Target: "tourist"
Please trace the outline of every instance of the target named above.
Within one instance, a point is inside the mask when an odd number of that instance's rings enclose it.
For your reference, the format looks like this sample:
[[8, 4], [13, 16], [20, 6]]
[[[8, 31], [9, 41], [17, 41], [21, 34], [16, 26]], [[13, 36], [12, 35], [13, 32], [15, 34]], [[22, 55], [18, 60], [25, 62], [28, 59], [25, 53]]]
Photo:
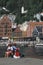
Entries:
[[20, 53], [18, 47], [15, 51], [14, 56], [13, 54], [13, 58], [20, 58]]
[[5, 57], [10, 57], [11, 53], [12, 55], [12, 50], [13, 50], [10, 43], [9, 45], [8, 43], [7, 51], [5, 53]]

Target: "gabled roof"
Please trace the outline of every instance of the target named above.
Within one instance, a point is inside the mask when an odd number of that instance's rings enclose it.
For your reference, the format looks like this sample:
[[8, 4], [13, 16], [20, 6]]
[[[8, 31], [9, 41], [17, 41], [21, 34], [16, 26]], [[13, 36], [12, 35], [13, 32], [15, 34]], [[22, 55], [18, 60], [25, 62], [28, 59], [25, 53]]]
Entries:
[[0, 19], [0, 22], [9, 22], [7, 21], [11, 22], [11, 21], [8, 17], [7, 15], [3, 15]]
[[18, 32], [22, 32], [19, 27], [15, 27], [17, 28], [13, 31]]
[[5, 14], [1, 16], [0, 19], [0, 20], [4, 18], [4, 17], [8, 18], [11, 22], [15, 22], [14, 21], [16, 17], [16, 16], [12, 14], [8, 14], [8, 15]]

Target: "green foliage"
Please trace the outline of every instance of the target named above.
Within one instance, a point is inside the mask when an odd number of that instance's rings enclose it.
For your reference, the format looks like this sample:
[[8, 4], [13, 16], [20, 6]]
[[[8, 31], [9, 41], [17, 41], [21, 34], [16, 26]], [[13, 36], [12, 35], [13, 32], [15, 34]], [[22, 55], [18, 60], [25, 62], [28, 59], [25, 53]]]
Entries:
[[0, 0], [0, 6], [3, 6], [1, 7], [6, 6], [7, 1], [10, 1], [8, 0]]
[[[24, 22], [26, 20], [31, 20], [29, 19], [33, 20], [33, 15], [39, 12], [42, 12], [43, 10], [43, 0], [0, 0], [0, 6], [3, 7], [3, 6], [7, 8], [10, 12], [11, 13], [18, 15], [17, 16], [15, 22], [17, 22], [17, 24], [20, 23]], [[26, 11], [27, 10], [29, 11], [24, 15], [21, 14], [21, 7], [24, 6]], [[5, 11], [0, 11], [0, 13], [3, 13], [1, 14], [5, 13]], [[7, 13], [8, 12], [6, 12], [6, 13]]]

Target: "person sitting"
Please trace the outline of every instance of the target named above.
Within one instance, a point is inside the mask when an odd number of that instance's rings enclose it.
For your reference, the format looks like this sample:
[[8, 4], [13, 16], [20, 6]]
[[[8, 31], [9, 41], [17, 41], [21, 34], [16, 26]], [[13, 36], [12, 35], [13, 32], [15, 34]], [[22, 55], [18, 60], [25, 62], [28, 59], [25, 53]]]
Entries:
[[7, 51], [5, 53], [5, 57], [10, 57], [11, 53], [12, 55], [12, 50], [13, 50], [10, 43], [9, 45], [8, 43]]
[[12, 52], [14, 55], [14, 53], [17, 48], [16, 49], [16, 44], [13, 44], [11, 48], [12, 48]]
[[20, 53], [18, 47], [15, 51], [14, 56], [13, 54], [13, 58], [20, 58]]

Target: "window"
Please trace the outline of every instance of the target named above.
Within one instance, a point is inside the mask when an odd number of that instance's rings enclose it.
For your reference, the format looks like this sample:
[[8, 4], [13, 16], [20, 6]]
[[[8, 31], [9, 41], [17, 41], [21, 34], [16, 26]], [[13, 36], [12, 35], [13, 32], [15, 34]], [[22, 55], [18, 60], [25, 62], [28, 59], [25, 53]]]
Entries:
[[11, 30], [8, 30], [8, 32], [11, 32]]
[[6, 23], [1, 23], [1, 25], [4, 25]]
[[10, 35], [9, 32], [8, 35]]
[[12, 26], [8, 27], [11, 28], [11, 27]]
[[32, 34], [33, 34], [34, 37], [38, 36], [38, 31], [36, 27], [35, 27]]
[[38, 32], [42, 32], [42, 26], [36, 26], [36, 27], [38, 31]]
[[20, 32], [17, 33], [18, 36], [22, 36], [22, 33]]

